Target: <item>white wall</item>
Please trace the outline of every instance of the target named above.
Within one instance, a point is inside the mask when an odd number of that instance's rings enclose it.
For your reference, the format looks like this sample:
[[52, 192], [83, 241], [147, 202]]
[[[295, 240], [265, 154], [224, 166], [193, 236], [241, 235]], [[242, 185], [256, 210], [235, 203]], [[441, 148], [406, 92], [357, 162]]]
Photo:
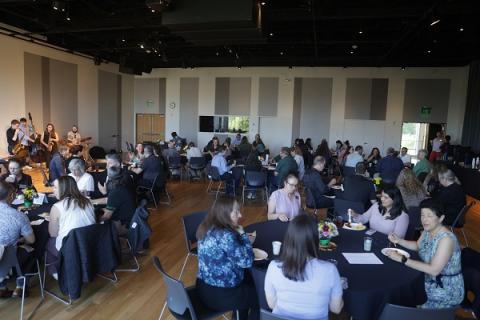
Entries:
[[[2, 117], [0, 125], [0, 154], [5, 154], [7, 144], [4, 132], [8, 129], [11, 119], [25, 117], [25, 92], [24, 69], [24, 53], [26, 52], [62, 61], [76, 64], [78, 72], [78, 125], [83, 136], [91, 136], [94, 143], [98, 141], [98, 118], [98, 69], [118, 73], [118, 65], [112, 63], [95, 66], [92, 60], [35, 44], [3, 35], [0, 35], [0, 110]], [[122, 80], [127, 80], [126, 85], [121, 89], [131, 90], [131, 93], [125, 92], [125, 105], [133, 110], [133, 75], [122, 75]], [[122, 128], [122, 133], [130, 134], [129, 140], [133, 142], [133, 122], [125, 123], [126, 128]]]
[[[167, 104], [174, 101], [178, 106], [180, 77], [199, 77], [199, 115], [213, 115], [215, 101], [215, 77], [252, 77], [251, 109], [250, 114], [251, 118], [250, 139], [259, 131], [267, 144], [276, 152], [282, 146], [291, 144], [294, 78], [320, 77], [333, 79], [332, 98], [332, 108], [330, 122], [330, 133], [328, 137], [312, 137], [313, 143], [319, 143], [321, 138], [326, 138], [333, 145], [337, 139], [350, 139], [352, 144], [363, 144], [367, 142], [382, 144], [383, 149], [392, 146], [398, 148], [400, 145], [405, 83], [405, 78], [434, 79], [451, 79], [451, 87], [448, 116], [447, 130], [454, 142], [459, 142], [461, 138], [468, 78], [468, 67], [450, 68], [408, 68], [404, 70], [397, 68], [313, 68], [305, 67], [289, 69], [285, 67], [243, 67], [242, 69], [232, 68], [160, 69], [154, 69], [151, 74], [143, 75], [142, 78], [167, 78]], [[347, 78], [389, 78], [386, 121], [363, 120], [344, 120], [346, 87]], [[278, 113], [276, 117], [258, 119], [258, 85], [260, 77], [279, 77], [279, 81]], [[166, 121], [166, 133], [173, 131], [179, 131], [178, 107], [176, 110], [167, 110]], [[198, 133], [198, 143], [201, 147], [211, 138], [212, 134]], [[373, 146], [366, 146], [368, 150]]]

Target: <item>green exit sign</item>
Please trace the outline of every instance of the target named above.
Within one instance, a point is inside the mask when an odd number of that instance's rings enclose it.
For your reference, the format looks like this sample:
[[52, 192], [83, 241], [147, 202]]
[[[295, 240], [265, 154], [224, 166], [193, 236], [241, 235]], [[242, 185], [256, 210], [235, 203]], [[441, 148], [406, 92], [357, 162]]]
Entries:
[[431, 113], [432, 108], [430, 107], [423, 106], [422, 108], [421, 106], [421, 115], [426, 116], [430, 115]]

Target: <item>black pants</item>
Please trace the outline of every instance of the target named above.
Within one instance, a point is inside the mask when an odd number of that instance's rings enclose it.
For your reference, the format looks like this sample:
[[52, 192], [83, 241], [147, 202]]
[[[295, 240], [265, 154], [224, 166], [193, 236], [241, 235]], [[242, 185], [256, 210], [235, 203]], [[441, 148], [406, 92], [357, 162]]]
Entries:
[[245, 319], [255, 320], [259, 320], [259, 307], [257, 295], [255, 287], [248, 272], [245, 272], [245, 279], [239, 286], [231, 288], [224, 288], [211, 286], [197, 278], [196, 286], [202, 302], [209, 308], [223, 312], [239, 310], [239, 320], [247, 320]]

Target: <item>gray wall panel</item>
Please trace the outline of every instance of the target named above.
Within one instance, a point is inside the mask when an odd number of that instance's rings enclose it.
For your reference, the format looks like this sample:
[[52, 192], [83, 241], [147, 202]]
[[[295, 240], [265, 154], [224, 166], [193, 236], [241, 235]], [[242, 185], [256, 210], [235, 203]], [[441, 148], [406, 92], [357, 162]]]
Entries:
[[121, 132], [120, 131], [119, 123], [121, 123], [121, 103], [120, 99], [121, 95], [119, 82], [121, 85], [121, 76], [113, 73], [102, 71], [98, 71], [98, 90], [99, 94], [98, 98], [99, 112], [98, 116], [100, 125], [99, 130], [99, 145], [103, 147], [107, 150], [114, 148], [118, 148], [119, 140], [111, 136], [116, 136], [120, 137]]
[[[406, 79], [404, 97], [404, 107], [403, 122], [419, 122], [442, 123], [447, 123], [448, 108], [450, 95], [450, 87], [451, 83], [450, 79]], [[427, 117], [421, 115], [421, 107], [431, 107], [431, 115]]]
[[295, 78], [294, 81], [294, 95], [293, 99], [292, 122], [292, 139], [291, 137], [292, 143], [293, 143], [296, 138], [300, 137], [300, 125], [302, 106], [301, 108], [302, 102], [302, 78]]
[[41, 132], [44, 126], [43, 121], [43, 90], [42, 79], [43, 81], [42, 72], [42, 60], [41, 56], [25, 53], [24, 56], [24, 68], [25, 90], [25, 99], [26, 113], [31, 112], [37, 132]]
[[251, 95], [251, 78], [230, 78], [229, 97], [229, 104], [228, 115], [250, 115]]
[[333, 82], [332, 78], [302, 78], [301, 114], [300, 137], [305, 138], [311, 137], [314, 145], [318, 144], [323, 138], [329, 139], [331, 107], [332, 103], [332, 90]]
[[166, 114], [166, 78], [159, 78], [159, 102], [158, 100], [159, 108], [159, 113], [162, 114]]
[[199, 93], [199, 78], [180, 78], [180, 104], [179, 108], [180, 116], [180, 129], [178, 134], [183, 138], [187, 138], [187, 141], [192, 141], [197, 143], [198, 123], [198, 115]]
[[345, 112], [345, 119], [370, 119], [371, 101], [372, 79], [356, 78], [348, 78], [347, 81], [346, 91]]
[[[163, 102], [160, 102], [160, 80], [166, 80], [164, 79], [153, 79], [149, 78], [143, 79], [135, 78], [134, 83], [134, 97], [135, 113], [165, 113], [165, 94], [163, 94]], [[163, 103], [163, 109], [161, 109], [160, 104]]]
[[229, 115], [229, 106], [230, 78], [215, 78], [215, 115]]
[[372, 82], [371, 101], [370, 120], [386, 120], [386, 111], [388, 92], [388, 79], [373, 79]]
[[64, 138], [73, 125], [78, 123], [78, 116], [77, 79], [77, 65], [56, 60], [50, 59], [50, 118], [60, 136]]
[[50, 111], [50, 98], [51, 94], [50, 89], [50, 60], [45, 57], [41, 57], [42, 71], [42, 94], [43, 116], [43, 129], [38, 131], [42, 132], [45, 127], [46, 127], [47, 123], [51, 122]]
[[259, 82], [259, 93], [258, 112], [259, 116], [277, 116], [278, 102], [279, 78], [268, 78], [260, 77]]

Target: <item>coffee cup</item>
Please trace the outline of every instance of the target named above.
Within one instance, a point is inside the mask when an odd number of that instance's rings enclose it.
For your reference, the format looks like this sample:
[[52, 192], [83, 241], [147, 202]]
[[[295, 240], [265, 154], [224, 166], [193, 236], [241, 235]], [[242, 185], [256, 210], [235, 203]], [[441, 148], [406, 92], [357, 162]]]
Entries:
[[273, 241], [272, 244], [272, 249], [273, 255], [279, 255], [280, 253], [282, 243], [278, 241]]

